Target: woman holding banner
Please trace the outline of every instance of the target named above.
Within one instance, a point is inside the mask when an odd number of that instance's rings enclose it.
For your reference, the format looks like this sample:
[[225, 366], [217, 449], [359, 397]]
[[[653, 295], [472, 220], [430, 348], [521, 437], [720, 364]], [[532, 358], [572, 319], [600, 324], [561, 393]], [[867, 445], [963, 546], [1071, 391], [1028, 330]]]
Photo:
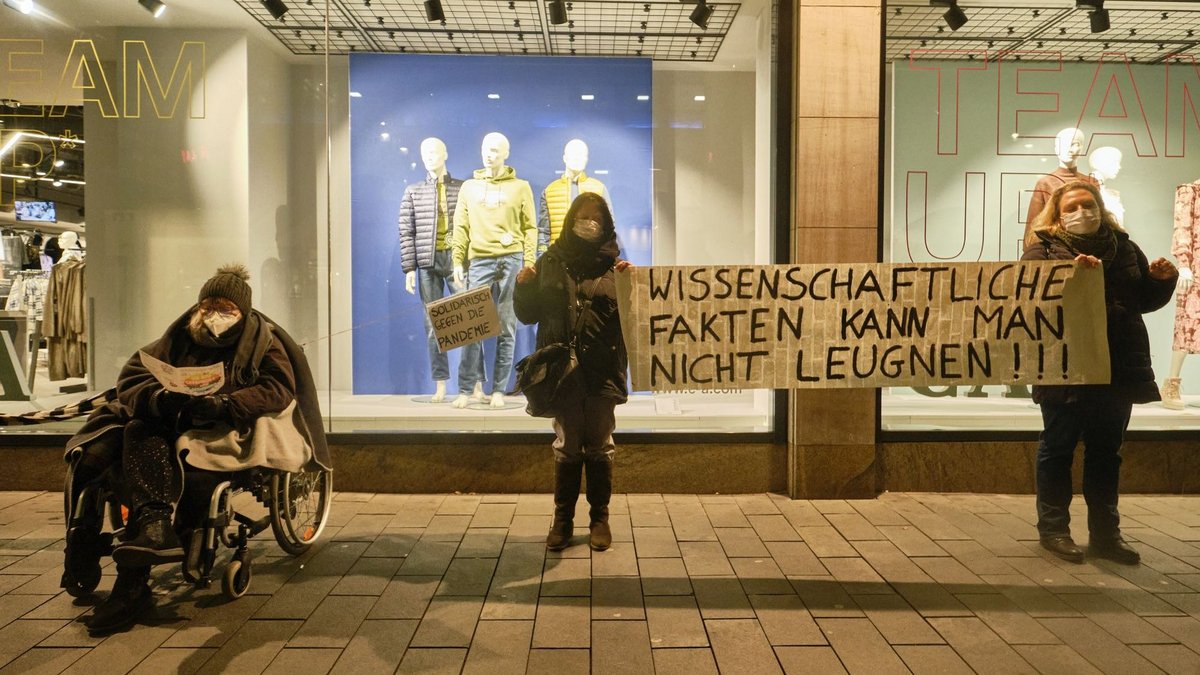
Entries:
[[546, 540], [548, 550], [558, 551], [568, 547], [573, 531], [573, 517], [585, 466], [587, 480], [586, 495], [590, 510], [590, 548], [603, 551], [611, 546], [611, 533], [608, 523], [608, 506], [612, 490], [612, 467], [614, 450], [615, 406], [626, 401], [628, 393], [626, 380], [627, 356], [619, 322], [614, 271], [628, 268], [630, 263], [618, 260], [620, 252], [612, 216], [603, 196], [584, 192], [575, 199], [566, 215], [561, 235], [531, 269], [527, 267], [518, 274], [514, 302], [517, 317], [525, 324], [538, 324], [537, 343], [538, 349], [557, 343], [570, 343], [574, 337], [583, 393], [554, 418], [555, 506], [553, 522]]
[[1024, 260], [1074, 260], [1084, 267], [1104, 266], [1108, 340], [1112, 373], [1110, 385], [1034, 386], [1033, 398], [1041, 406], [1044, 428], [1040, 436], [1036, 462], [1038, 526], [1041, 545], [1059, 558], [1076, 563], [1084, 562], [1084, 551], [1071, 539], [1069, 506], [1072, 498], [1071, 466], [1076, 443], [1082, 438], [1085, 444], [1083, 490], [1088, 509], [1089, 555], [1127, 564], [1139, 564], [1141, 555], [1122, 539], [1119, 528], [1118, 497], [1120, 450], [1133, 404], [1160, 400], [1152, 370], [1148, 334], [1141, 315], [1161, 308], [1171, 299], [1178, 273], [1174, 265], [1162, 257], [1151, 263], [1105, 207], [1098, 189], [1090, 183], [1072, 182], [1057, 188], [1034, 221], [1025, 243]]

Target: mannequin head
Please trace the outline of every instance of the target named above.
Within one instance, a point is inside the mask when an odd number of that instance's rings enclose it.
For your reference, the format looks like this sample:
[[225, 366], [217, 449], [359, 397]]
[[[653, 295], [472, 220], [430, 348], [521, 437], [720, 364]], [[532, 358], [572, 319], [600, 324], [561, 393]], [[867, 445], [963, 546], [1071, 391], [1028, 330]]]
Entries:
[[445, 167], [448, 154], [444, 142], [437, 138], [431, 137], [423, 140], [420, 147], [421, 158], [425, 168], [431, 175], [439, 176], [445, 173]]
[[510, 151], [510, 145], [508, 140], [503, 134], [496, 132], [491, 132], [484, 137], [481, 148], [481, 154], [484, 167], [494, 172], [503, 167]]
[[78, 242], [78, 235], [72, 231], [66, 231], [58, 237], [60, 248], [64, 251], [70, 250], [75, 248]]
[[1055, 153], [1063, 167], [1072, 168], [1076, 165], [1076, 161], [1083, 151], [1084, 136], [1082, 131], [1076, 128], [1067, 128], [1059, 131], [1055, 138]]
[[589, 153], [588, 147], [585, 142], [579, 139], [573, 139], [568, 142], [564, 148], [563, 161], [567, 172], [571, 174], [577, 174], [583, 172], [586, 167], [588, 161]]
[[1089, 157], [1089, 163], [1094, 176], [1101, 181], [1115, 179], [1121, 170], [1122, 153], [1116, 147], [1106, 146], [1094, 150]]

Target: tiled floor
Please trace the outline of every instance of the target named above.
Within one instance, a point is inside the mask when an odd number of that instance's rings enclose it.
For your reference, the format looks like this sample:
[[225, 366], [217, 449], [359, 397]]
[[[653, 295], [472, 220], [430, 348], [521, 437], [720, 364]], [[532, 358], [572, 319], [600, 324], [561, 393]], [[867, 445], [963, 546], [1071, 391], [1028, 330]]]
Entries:
[[255, 575], [248, 596], [229, 603], [215, 588], [197, 592], [166, 569], [157, 578], [158, 607], [153, 618], [125, 634], [90, 639], [79, 620], [90, 610], [58, 591], [61, 557], [61, 494], [0, 492], [0, 673], [251, 672], [288, 673], [455, 672], [518, 673], [861, 673], [1200, 673], [1200, 497], [1124, 497], [1125, 534], [1142, 550], [1144, 565], [1127, 568], [1101, 561], [1076, 566], [1052, 559], [1036, 545], [1029, 496], [888, 494], [871, 501], [790, 501], [776, 495], [622, 495], [613, 499], [614, 549], [592, 554], [581, 537], [564, 553], [547, 555], [542, 544], [551, 508], [549, 495], [401, 495], [339, 494], [323, 542], [299, 560], [283, 556], [268, 534], [256, 546]]

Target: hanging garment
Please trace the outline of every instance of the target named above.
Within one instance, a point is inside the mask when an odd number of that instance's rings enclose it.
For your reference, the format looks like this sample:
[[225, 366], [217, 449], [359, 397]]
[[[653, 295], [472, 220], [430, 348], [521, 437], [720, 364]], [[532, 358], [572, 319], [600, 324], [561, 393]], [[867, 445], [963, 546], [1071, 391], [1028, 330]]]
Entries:
[[611, 212], [612, 206], [606, 186], [600, 181], [581, 172], [573, 180], [565, 174], [548, 185], [541, 195], [538, 223], [539, 237], [538, 254], [544, 253], [550, 245], [560, 236], [564, 220], [569, 209], [574, 200], [579, 194], [587, 192], [599, 194], [608, 204]]
[[1042, 176], [1036, 183], [1027, 213], [1025, 224], [1023, 241], [1027, 241], [1033, 221], [1045, 206], [1054, 190], [1070, 182], [1081, 181], [1098, 186], [1098, 182], [1089, 175], [1079, 172], [1077, 168], [1066, 168], [1060, 167], [1053, 172]]
[[476, 170], [473, 179], [466, 181], [461, 188], [455, 209], [453, 224], [453, 260], [455, 267], [465, 267], [467, 262], [479, 258], [493, 258], [519, 253], [523, 254], [525, 266], [532, 266], [535, 260], [538, 235], [532, 190], [528, 181], [518, 179], [513, 167], [505, 167], [499, 176], [492, 177], [486, 169]]
[[[1190, 269], [1195, 276], [1200, 276], [1200, 181], [1177, 187], [1174, 211], [1174, 227], [1172, 243], [1172, 253], [1176, 258], [1181, 268]], [[1173, 350], [1200, 354], [1200, 279], [1196, 280], [1186, 293], [1177, 293]]]
[[446, 174], [441, 180], [430, 177], [420, 183], [411, 184], [405, 189], [398, 218], [402, 268], [405, 273], [419, 269], [428, 269], [434, 267], [435, 252], [449, 249], [451, 245], [450, 226], [453, 222], [459, 194], [463, 182]]
[[45, 298], [42, 335], [47, 339], [49, 367], [49, 380], [55, 381], [73, 377], [83, 377], [86, 373], [87, 352], [86, 335], [86, 319], [84, 297], [84, 274], [86, 263], [80, 260], [64, 260], [53, 267]]

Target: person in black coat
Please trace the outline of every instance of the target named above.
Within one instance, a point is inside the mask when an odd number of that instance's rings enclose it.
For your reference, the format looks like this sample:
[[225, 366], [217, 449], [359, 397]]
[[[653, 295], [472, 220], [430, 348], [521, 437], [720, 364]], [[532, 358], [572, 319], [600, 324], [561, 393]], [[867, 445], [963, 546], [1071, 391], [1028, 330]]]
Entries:
[[565, 218], [562, 235], [531, 268], [527, 267], [518, 274], [514, 300], [515, 315], [525, 324], [537, 324], [537, 348], [560, 342], [569, 342], [578, 319], [580, 323], [576, 347], [585, 395], [569, 404], [569, 410], [554, 419], [555, 491], [554, 519], [547, 538], [547, 549], [557, 551], [567, 547], [572, 536], [574, 511], [585, 466], [587, 478], [586, 497], [590, 507], [589, 544], [596, 551], [611, 547], [611, 534], [608, 522], [608, 506], [612, 490], [613, 434], [615, 427], [615, 406], [627, 401], [627, 355], [619, 322], [614, 271], [626, 269], [630, 263], [618, 260], [620, 252], [611, 212], [602, 197], [585, 192], [574, 200]]
[[1026, 242], [1023, 260], [1071, 260], [1088, 267], [1103, 265], [1108, 338], [1112, 375], [1109, 385], [1034, 386], [1034, 401], [1040, 404], [1044, 423], [1036, 458], [1038, 527], [1041, 545], [1062, 559], [1081, 564], [1085, 553], [1071, 539], [1069, 507], [1072, 496], [1071, 468], [1075, 446], [1080, 439], [1085, 443], [1083, 493], [1088, 508], [1089, 554], [1127, 564], [1139, 564], [1141, 556], [1122, 539], [1119, 528], [1118, 497], [1120, 450], [1134, 404], [1160, 400], [1151, 365], [1149, 338], [1141, 315], [1161, 308], [1171, 299], [1179, 272], [1163, 257], [1151, 263], [1106, 209], [1096, 186], [1074, 181], [1055, 190], [1042, 212], [1036, 217]]

